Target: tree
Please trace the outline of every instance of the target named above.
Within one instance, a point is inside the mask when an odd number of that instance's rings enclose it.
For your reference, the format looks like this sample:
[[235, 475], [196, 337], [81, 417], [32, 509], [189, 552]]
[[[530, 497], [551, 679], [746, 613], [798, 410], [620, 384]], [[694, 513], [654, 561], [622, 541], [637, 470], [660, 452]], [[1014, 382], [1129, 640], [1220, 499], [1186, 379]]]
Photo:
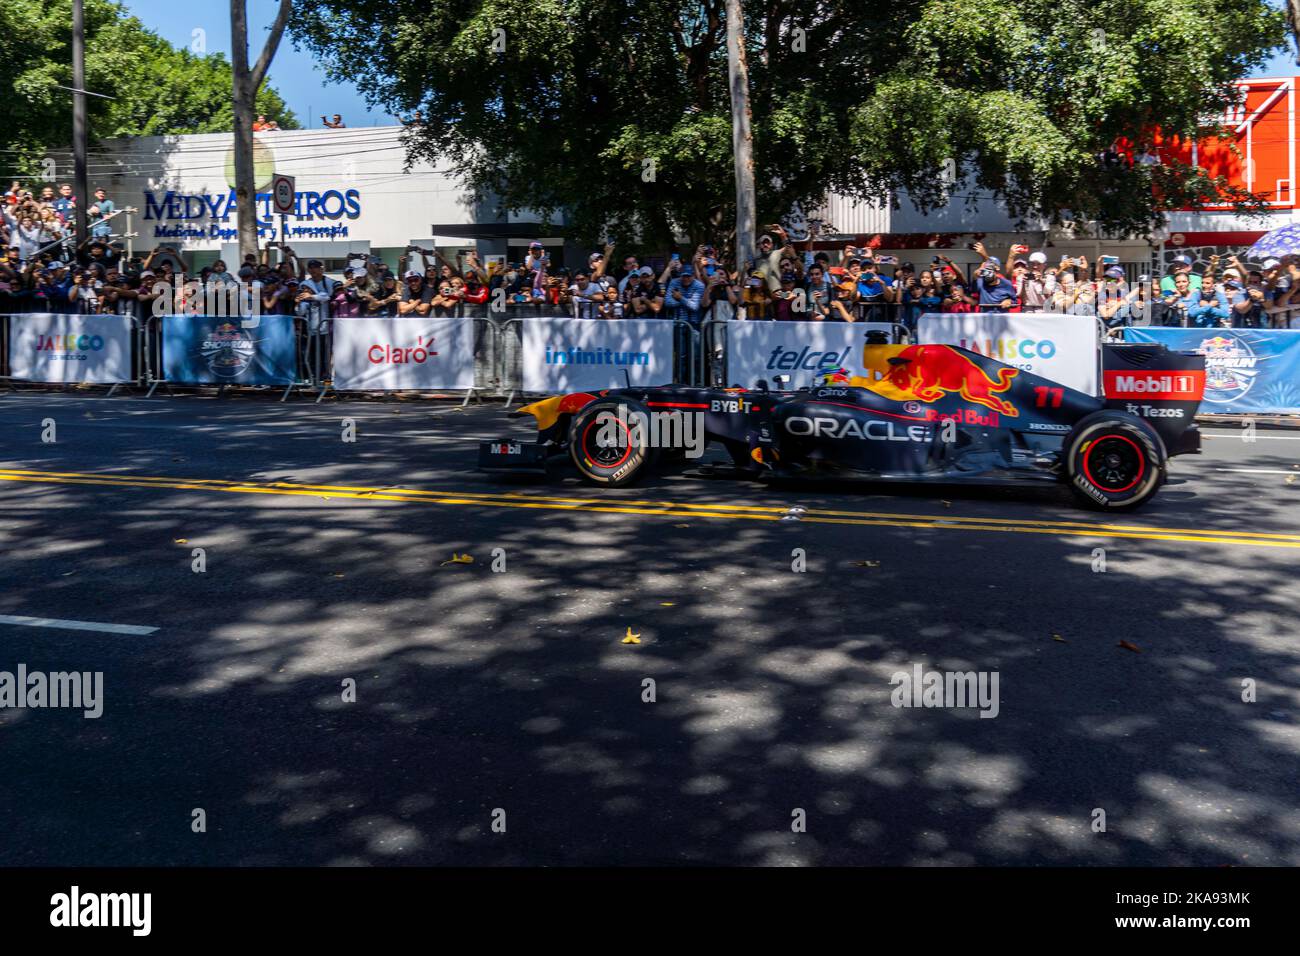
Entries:
[[264, 81], [291, 12], [292, 0], [281, 0], [277, 14], [260, 54], [253, 66], [249, 68], [246, 0], [230, 0], [232, 35], [232, 71], [235, 187], [238, 235], [241, 259], [257, 253], [257, 225], [255, 205], [256, 190], [252, 128], [256, 106], [256, 94]]
[[[120, 4], [106, 0], [85, 0], [87, 43], [86, 68], [88, 89], [115, 97], [109, 100], [88, 96], [89, 126], [94, 138], [226, 131], [231, 128], [230, 65], [223, 56], [177, 49], [127, 14]], [[6, 0], [0, 7], [0, 62], [4, 62], [8, 94], [0, 98], [0, 145], [5, 151], [7, 176], [42, 176], [42, 159], [50, 150], [66, 150], [71, 140], [70, 94], [58, 86], [71, 86], [71, 0]], [[257, 109], [286, 128], [297, 128], [297, 121], [274, 90], [266, 87], [259, 91]], [[97, 166], [92, 156], [92, 181]], [[66, 178], [71, 172], [55, 171]]]
[[[824, 0], [746, 0], [744, 27], [749, 57], [757, 199], [761, 221], [783, 216], [794, 203], [815, 204], [830, 191], [869, 199], [903, 188], [925, 208], [989, 189], [1005, 199], [1014, 215], [1095, 219], [1107, 228], [1144, 229], [1165, 210], [1224, 196], [1251, 204], [1195, 168], [1174, 163], [1119, 177], [1096, 158], [1118, 136], [1140, 137], [1155, 129], [1188, 136], [1238, 96], [1231, 82], [1264, 62], [1284, 37], [1284, 15], [1260, 0], [909, 0], [883, 5]], [[609, 223], [616, 235], [662, 248], [680, 230], [694, 242], [716, 235], [716, 224], [732, 212], [732, 145], [723, 0], [300, 0], [289, 29], [319, 57], [331, 78], [356, 81], [369, 100], [396, 113], [421, 108], [427, 121], [407, 135], [412, 156], [454, 164], [474, 188], [497, 194], [507, 209], [563, 210], [576, 234], [594, 240]], [[942, 169], [956, 170], [960, 182], [952, 197], [942, 188]]]

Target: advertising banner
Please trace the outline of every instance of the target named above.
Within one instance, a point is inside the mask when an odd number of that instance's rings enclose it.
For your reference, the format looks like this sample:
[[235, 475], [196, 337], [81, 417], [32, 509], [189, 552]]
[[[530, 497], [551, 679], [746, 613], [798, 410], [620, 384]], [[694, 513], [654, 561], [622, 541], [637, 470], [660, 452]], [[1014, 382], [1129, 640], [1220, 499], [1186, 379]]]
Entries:
[[525, 318], [520, 321], [522, 340], [522, 387], [525, 392], [559, 393], [633, 385], [656, 385], [672, 383], [674, 324], [666, 320], [612, 320], [561, 318]]
[[1206, 329], [1167, 327], [1125, 328], [1124, 341], [1162, 344], [1172, 350], [1202, 353], [1206, 359], [1205, 388], [1199, 413], [1300, 414], [1300, 330]]
[[9, 316], [9, 356], [10, 374], [13, 378], [35, 382], [113, 384], [131, 381], [132, 333], [131, 319], [127, 316], [32, 313]]
[[474, 387], [474, 320], [462, 318], [369, 317], [336, 319], [333, 323], [333, 385], [338, 390], [468, 389]]
[[1095, 317], [1045, 313], [944, 313], [922, 315], [918, 323], [918, 342], [922, 344], [943, 344], [959, 346], [1033, 373], [1090, 395], [1098, 395], [1099, 330]]
[[852, 371], [859, 371], [867, 327], [875, 328], [877, 324], [817, 321], [811, 322], [769, 321], [736, 321], [725, 324], [727, 367], [727, 383], [752, 388], [760, 378], [775, 388], [774, 376], [790, 376], [789, 386], [797, 388], [812, 384], [826, 371], [842, 368]]
[[163, 378], [174, 383], [192, 384], [286, 385], [296, 381], [296, 343], [292, 316], [268, 315], [242, 320], [237, 317], [173, 315], [161, 318]]

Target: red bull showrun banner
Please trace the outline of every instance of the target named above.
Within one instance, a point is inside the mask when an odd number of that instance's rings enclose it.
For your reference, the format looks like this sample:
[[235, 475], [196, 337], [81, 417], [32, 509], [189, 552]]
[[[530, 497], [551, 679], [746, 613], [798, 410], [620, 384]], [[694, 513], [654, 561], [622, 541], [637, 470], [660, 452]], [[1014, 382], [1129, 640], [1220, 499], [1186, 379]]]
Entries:
[[1095, 317], [1046, 313], [946, 313], [922, 315], [918, 323], [918, 343], [955, 345], [1046, 378], [1089, 395], [1099, 395], [1099, 328]]
[[528, 318], [520, 321], [522, 338], [522, 387], [524, 391], [551, 394], [612, 387], [667, 384], [673, 381], [674, 324], [664, 320], [619, 320], [566, 318]]
[[244, 318], [237, 317], [176, 315], [163, 317], [161, 321], [163, 376], [167, 381], [187, 384], [287, 385], [298, 380], [294, 316], [267, 315]]
[[[1300, 414], [1300, 330], [1230, 329], [1202, 329], [1171, 327], [1134, 327], [1124, 329], [1124, 341], [1162, 344], [1171, 350], [1193, 352], [1204, 355], [1206, 360], [1205, 385], [1199, 412], [1205, 414]], [[1107, 381], [1107, 392], [1124, 388], [1127, 383]]]
[[130, 317], [113, 315], [84, 315], [34, 313], [9, 316], [9, 364], [11, 378], [30, 382], [112, 384], [131, 382], [132, 326]]
[[374, 390], [471, 389], [474, 385], [474, 323], [471, 318], [336, 318], [333, 323], [333, 384], [336, 390]]

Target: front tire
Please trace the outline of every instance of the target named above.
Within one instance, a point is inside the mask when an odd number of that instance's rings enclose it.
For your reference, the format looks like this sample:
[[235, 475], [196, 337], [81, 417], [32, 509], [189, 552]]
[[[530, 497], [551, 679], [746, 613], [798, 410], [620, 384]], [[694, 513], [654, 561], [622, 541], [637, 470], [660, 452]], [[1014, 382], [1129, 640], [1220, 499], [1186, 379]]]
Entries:
[[648, 446], [645, 427], [633, 427], [635, 422], [649, 423], [649, 414], [644, 405], [631, 399], [607, 398], [588, 404], [573, 417], [569, 432], [570, 455], [579, 472], [587, 481], [608, 487], [618, 487], [634, 483], [653, 465], [656, 450]]
[[1066, 477], [1075, 496], [1089, 508], [1106, 511], [1128, 511], [1144, 505], [1159, 489], [1166, 479], [1165, 458], [1160, 438], [1145, 422], [1117, 410], [1102, 410], [1086, 417], [1078, 423], [1067, 437], [1065, 447]]

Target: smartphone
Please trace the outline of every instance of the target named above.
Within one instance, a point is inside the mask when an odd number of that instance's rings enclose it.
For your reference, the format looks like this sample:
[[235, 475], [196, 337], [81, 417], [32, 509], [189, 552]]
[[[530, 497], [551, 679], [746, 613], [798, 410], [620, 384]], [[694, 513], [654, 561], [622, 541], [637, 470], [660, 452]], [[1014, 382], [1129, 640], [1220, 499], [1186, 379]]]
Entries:
[[1107, 255], [1101, 256], [1101, 263], [1105, 265], [1111, 265], [1118, 264], [1119, 260], [1118, 256]]
[[677, 253], [673, 253], [671, 257], [671, 261], [676, 262], [680, 262], [680, 255]]

